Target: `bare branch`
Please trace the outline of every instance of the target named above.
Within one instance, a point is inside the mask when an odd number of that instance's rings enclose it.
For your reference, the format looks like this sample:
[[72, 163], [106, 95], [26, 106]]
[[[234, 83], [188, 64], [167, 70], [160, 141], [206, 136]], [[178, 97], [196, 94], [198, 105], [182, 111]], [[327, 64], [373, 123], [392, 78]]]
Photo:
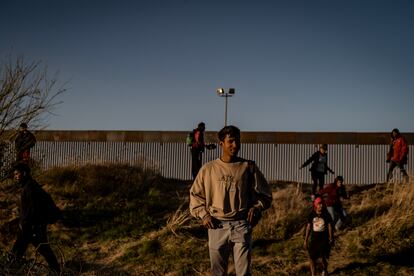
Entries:
[[[67, 90], [62, 86], [57, 88], [58, 84], [57, 72], [50, 80], [47, 71], [47, 67], [41, 68], [41, 61], [28, 63], [21, 57], [14, 59], [9, 57], [7, 61], [0, 64], [0, 140], [7, 140], [11, 137], [3, 137], [6, 130], [15, 129], [22, 122], [31, 122], [31, 127], [38, 127], [41, 123], [42, 116], [46, 114], [51, 115], [53, 110], [63, 102], [58, 100], [58, 97]], [[36, 126], [32, 123], [39, 123]]]

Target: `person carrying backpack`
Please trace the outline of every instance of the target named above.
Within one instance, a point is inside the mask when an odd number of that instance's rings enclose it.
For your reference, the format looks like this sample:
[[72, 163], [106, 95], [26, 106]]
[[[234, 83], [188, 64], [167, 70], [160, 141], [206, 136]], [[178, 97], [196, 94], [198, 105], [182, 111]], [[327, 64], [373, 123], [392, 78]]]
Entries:
[[62, 214], [53, 201], [49, 194], [43, 190], [39, 184], [31, 177], [29, 165], [23, 163], [19, 163], [14, 166], [13, 176], [16, 182], [22, 186], [23, 190], [21, 194], [21, 202], [19, 222], [19, 232], [10, 254], [12, 258], [21, 260], [30, 242], [45, 259], [51, 269], [58, 273], [61, 271], [60, 266], [56, 257], [49, 244], [47, 234], [47, 225], [53, 223], [62, 218]]
[[195, 179], [202, 165], [202, 155], [204, 151], [205, 145], [204, 137], [205, 129], [205, 124], [204, 122], [200, 122], [197, 127], [197, 128], [193, 130], [192, 135], [192, 137], [188, 138], [187, 137], [187, 142], [191, 148], [192, 166], [191, 170], [192, 172], [193, 179]]

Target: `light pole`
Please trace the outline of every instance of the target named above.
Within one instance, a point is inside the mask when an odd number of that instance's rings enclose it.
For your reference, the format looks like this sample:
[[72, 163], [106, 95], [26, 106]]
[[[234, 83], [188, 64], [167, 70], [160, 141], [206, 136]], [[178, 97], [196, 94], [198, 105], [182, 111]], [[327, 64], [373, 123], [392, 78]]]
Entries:
[[232, 97], [235, 93], [235, 89], [230, 87], [228, 91], [226, 91], [222, 88], [218, 88], [217, 91], [217, 95], [221, 97], [225, 97], [225, 117], [224, 126], [227, 126], [227, 113], [228, 97]]

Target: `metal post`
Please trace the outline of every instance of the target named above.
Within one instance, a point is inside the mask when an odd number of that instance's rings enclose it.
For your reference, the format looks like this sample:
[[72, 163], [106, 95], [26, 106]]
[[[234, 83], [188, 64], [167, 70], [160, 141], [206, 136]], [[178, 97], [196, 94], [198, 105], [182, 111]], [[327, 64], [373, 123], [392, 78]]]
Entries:
[[227, 126], [227, 122], [228, 104], [228, 97], [230, 97], [234, 95], [235, 94], [235, 90], [234, 88], [230, 88], [228, 91], [226, 91], [222, 88], [218, 88], [217, 91], [218, 96], [223, 97], [225, 97], [225, 111], [224, 126]]
[[227, 110], [228, 100], [228, 96], [226, 93], [225, 98], [225, 117], [224, 126], [227, 126]]

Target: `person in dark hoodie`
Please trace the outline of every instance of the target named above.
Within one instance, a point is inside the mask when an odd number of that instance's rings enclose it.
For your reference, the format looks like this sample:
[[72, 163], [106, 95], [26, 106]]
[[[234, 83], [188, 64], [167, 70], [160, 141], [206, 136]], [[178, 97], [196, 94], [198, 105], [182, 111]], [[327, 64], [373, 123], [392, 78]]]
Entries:
[[49, 244], [47, 234], [47, 224], [54, 220], [53, 216], [60, 216], [62, 215], [52, 215], [50, 211], [51, 209], [50, 205], [55, 206], [54, 203], [49, 194], [44, 191], [41, 187], [31, 176], [29, 166], [24, 163], [17, 163], [14, 167], [14, 173], [13, 171], [14, 180], [22, 187], [20, 212], [19, 223], [19, 232], [10, 254], [15, 259], [21, 259], [30, 243], [33, 244], [36, 249], [45, 259], [51, 269], [60, 274], [61, 269], [56, 257]]
[[325, 176], [328, 171], [334, 175], [334, 171], [331, 170], [328, 165], [327, 150], [327, 144], [323, 144], [319, 146], [319, 150], [317, 151], [307, 160], [304, 163], [300, 168], [301, 169], [312, 163], [310, 170], [313, 183], [312, 189], [312, 193], [311, 197], [314, 198], [317, 193], [317, 188], [319, 185], [319, 190], [323, 189], [325, 182]]

